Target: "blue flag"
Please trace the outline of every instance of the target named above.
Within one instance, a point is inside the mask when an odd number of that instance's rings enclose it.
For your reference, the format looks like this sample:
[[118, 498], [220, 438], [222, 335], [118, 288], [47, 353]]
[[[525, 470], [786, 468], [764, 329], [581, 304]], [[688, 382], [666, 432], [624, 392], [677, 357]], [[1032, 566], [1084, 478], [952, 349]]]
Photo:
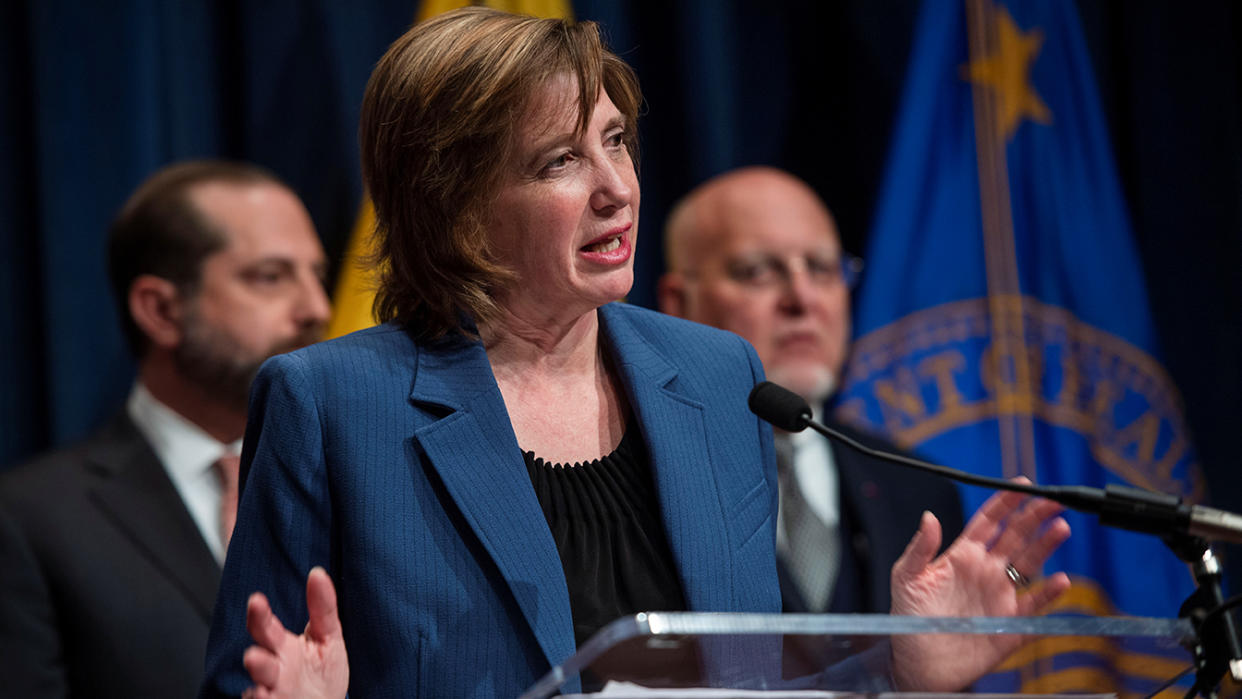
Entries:
[[[1158, 360], [1141, 270], [1076, 9], [1070, 0], [934, 0], [924, 3], [870, 242], [868, 276], [857, 305], [856, 342], [843, 381], [837, 413], [860, 427], [881, 432], [941, 463], [992, 476], [1026, 476], [1040, 484], [1126, 484], [1200, 500], [1204, 487], [1174, 388]], [[1172, 617], [1194, 587], [1186, 566], [1156, 537], [1102, 528], [1093, 517], [1069, 514], [1073, 535], [1048, 565], [1071, 574], [1075, 587], [1058, 606], [1061, 612]], [[1046, 643], [1027, 649], [1004, 666], [1009, 684], [1025, 691], [1149, 691], [1188, 665], [1185, 651], [1144, 646]], [[972, 510], [990, 493], [970, 487], [963, 494]]]

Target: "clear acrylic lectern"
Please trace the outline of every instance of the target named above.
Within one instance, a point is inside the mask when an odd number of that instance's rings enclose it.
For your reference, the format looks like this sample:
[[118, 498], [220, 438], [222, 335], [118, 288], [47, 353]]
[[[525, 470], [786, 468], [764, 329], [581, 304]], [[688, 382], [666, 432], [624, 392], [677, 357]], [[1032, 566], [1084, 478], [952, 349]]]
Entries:
[[529, 689], [520, 699], [542, 699], [560, 694], [570, 696], [584, 692], [602, 697], [654, 699], [658, 697], [767, 697], [778, 698], [838, 696], [842, 694], [899, 694], [893, 685], [891, 659], [910, 635], [931, 635], [940, 643], [957, 634], [1021, 634], [1027, 643], [1051, 639], [1062, 647], [1076, 642], [1096, 650], [1136, 642], [1184, 658], [1186, 668], [1192, 665], [1193, 628], [1187, 620], [1116, 617], [952, 618], [903, 617], [886, 615], [735, 614], [715, 613], [646, 613], [620, 619], [606, 626], [568, 659]]

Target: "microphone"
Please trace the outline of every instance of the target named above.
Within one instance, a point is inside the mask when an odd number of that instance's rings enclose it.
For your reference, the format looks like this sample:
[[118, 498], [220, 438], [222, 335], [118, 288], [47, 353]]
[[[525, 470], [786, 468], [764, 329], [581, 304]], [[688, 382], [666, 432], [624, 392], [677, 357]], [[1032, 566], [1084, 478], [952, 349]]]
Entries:
[[799, 395], [773, 382], [765, 381], [756, 385], [749, 394], [748, 403], [750, 410], [762, 419], [787, 432], [800, 432], [810, 423], [813, 413], [807, 401]]
[[748, 399], [749, 408], [760, 418], [787, 432], [798, 432], [809, 427], [825, 436], [875, 458], [943, 476], [966, 484], [1036, 495], [1059, 503], [1071, 509], [1097, 515], [1102, 524], [1163, 537], [1172, 534], [1186, 534], [1210, 541], [1242, 543], [1242, 516], [1218, 509], [1185, 503], [1180, 497], [1122, 485], [1109, 485], [1102, 489], [1084, 486], [1042, 486], [977, 475], [903, 455], [870, 448], [847, 435], [813, 420], [811, 407], [802, 397], [775, 383], [764, 381], [753, 387]]

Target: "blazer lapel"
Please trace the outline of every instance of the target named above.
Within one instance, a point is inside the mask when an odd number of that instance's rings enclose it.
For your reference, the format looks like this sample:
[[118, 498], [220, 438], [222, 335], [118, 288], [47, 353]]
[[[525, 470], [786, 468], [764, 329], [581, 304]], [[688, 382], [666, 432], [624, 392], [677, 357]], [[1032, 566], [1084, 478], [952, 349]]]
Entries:
[[612, 356], [648, 446], [664, 523], [689, 609], [701, 611], [727, 611], [732, 607], [732, 584], [728, 530], [712, 465], [702, 404], [677, 392], [677, 369], [651, 347], [622, 315], [605, 305], [600, 311], [603, 340], [612, 350]]
[[410, 397], [419, 407], [441, 417], [416, 431], [417, 439], [464, 518], [494, 562], [513, 595], [552, 667], [562, 663], [575, 651], [572, 617], [563, 567], [549, 528], [538, 525], [546, 520], [533, 489], [501, 395], [481, 344], [454, 342], [440, 348], [420, 349], [417, 373]]
[[182, 591], [206, 621], [210, 620], [220, 577], [221, 570], [162, 465], [128, 418], [123, 416], [109, 428], [107, 436], [87, 457], [99, 478], [89, 495], [110, 520], [150, 559], [152, 563]]

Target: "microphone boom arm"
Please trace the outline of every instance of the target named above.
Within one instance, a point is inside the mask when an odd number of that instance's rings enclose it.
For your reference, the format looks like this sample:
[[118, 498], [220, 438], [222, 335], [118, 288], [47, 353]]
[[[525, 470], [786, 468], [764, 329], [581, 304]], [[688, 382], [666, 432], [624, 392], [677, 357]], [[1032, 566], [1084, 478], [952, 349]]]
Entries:
[[762, 419], [785, 431], [798, 432], [808, 427], [855, 450], [875, 458], [942, 476], [966, 484], [1044, 497], [1072, 509], [1096, 515], [1102, 525], [1160, 536], [1178, 557], [1190, 564], [1197, 588], [1180, 609], [1180, 615], [1190, 618], [1200, 640], [1195, 649], [1196, 689], [1206, 697], [1212, 696], [1226, 669], [1235, 681], [1242, 681], [1242, 646], [1233, 616], [1223, 612], [1221, 569], [1208, 541], [1218, 540], [1242, 543], [1242, 516], [1186, 503], [1180, 497], [1112, 483], [1103, 489], [1084, 486], [1043, 486], [977, 475], [923, 460], [868, 447], [852, 437], [812, 419], [812, 411], [804, 399], [776, 384], [765, 381], [753, 387], [748, 400], [749, 408]]

